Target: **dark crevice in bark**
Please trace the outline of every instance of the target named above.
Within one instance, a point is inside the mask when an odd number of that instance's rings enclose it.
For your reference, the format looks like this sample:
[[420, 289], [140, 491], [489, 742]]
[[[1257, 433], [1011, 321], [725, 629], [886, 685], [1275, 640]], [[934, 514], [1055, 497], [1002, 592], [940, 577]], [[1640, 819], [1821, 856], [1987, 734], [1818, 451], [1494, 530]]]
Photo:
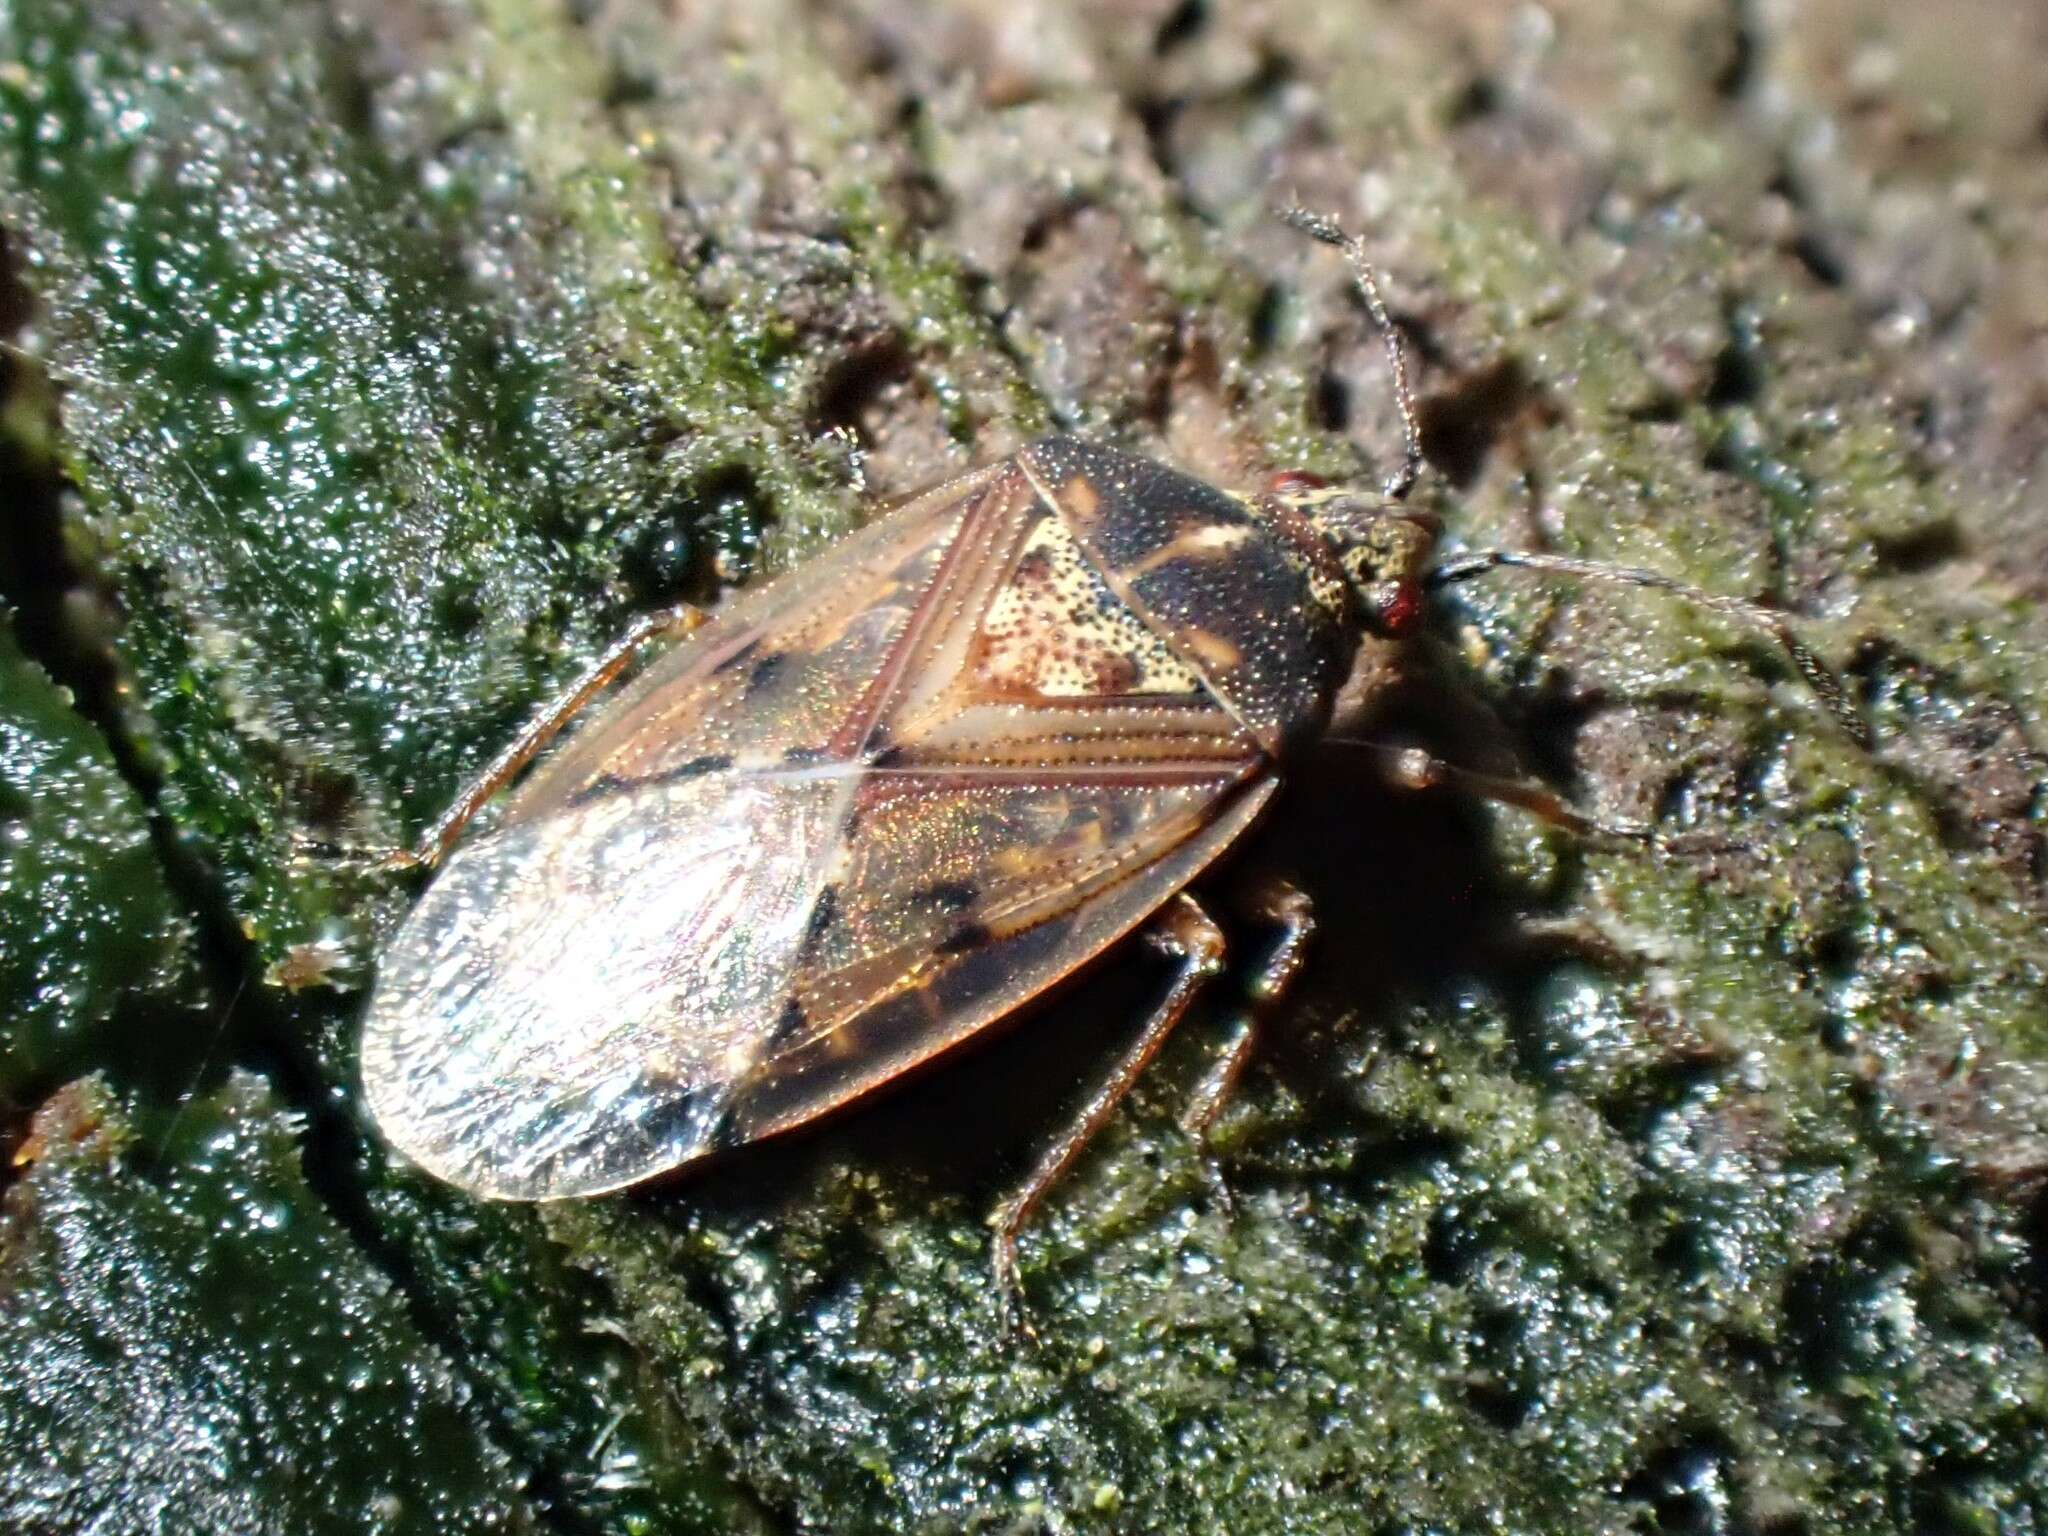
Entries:
[[[66, 608], [73, 594], [95, 590], [90, 576], [70, 556], [64, 535], [64, 501], [73, 493], [52, 465], [31, 462], [15, 439], [0, 440], [0, 483], [8, 486], [15, 518], [10, 536], [0, 547], [0, 598], [12, 611], [23, 652], [72, 693], [79, 712], [106, 742], [117, 769], [142, 802], [147, 828], [171, 895], [193, 927], [205, 1016], [217, 1021], [195, 1037], [193, 1056], [182, 1070], [177, 1104], [162, 1106], [168, 1115], [239, 1067], [259, 1074], [304, 1120], [302, 1167], [309, 1191], [401, 1298], [423, 1338], [464, 1381], [486, 1428], [503, 1449], [516, 1456], [524, 1438], [513, 1435], [488, 1386], [465, 1367], [466, 1344], [422, 1299], [423, 1288], [413, 1264], [386, 1237], [359, 1182], [359, 1131], [336, 1103], [315, 1061], [285, 1045], [299, 1030], [262, 981], [262, 958], [234, 917], [231, 900], [218, 870], [184, 843], [162, 805], [162, 781], [149, 755], [131, 736], [116, 700], [120, 669], [109, 652], [80, 649]], [[560, 1469], [519, 1459], [529, 1493], [546, 1508], [573, 1512]], [[13, 357], [4, 362], [5, 392], [20, 390], [30, 364]], [[599, 1525], [577, 1517], [559, 1528], [576, 1536], [597, 1532]]]
[[[220, 1022], [205, 1034], [184, 1071], [190, 1094], [240, 1060], [260, 1031], [247, 981], [255, 972], [254, 948], [234, 920], [220, 875], [183, 841], [161, 805], [163, 782], [154, 753], [132, 733], [120, 662], [109, 638], [123, 618], [111, 589], [76, 557], [67, 534], [68, 503], [76, 494], [59, 464], [19, 430], [0, 435], [0, 484], [8, 489], [11, 527], [0, 543], [0, 602], [10, 611], [21, 651], [70, 694], [75, 710], [104, 743], [118, 774], [136, 795], [168, 890], [195, 933], [197, 977], [206, 1013]], [[46, 415], [54, 439], [63, 380], [50, 378], [39, 361], [15, 348], [0, 357], [0, 399], [30, 402]], [[18, 276], [13, 235], [0, 233], [0, 332], [19, 337], [35, 306]]]
[[[520, 1468], [529, 1494], [565, 1536], [597, 1536], [603, 1521], [578, 1508], [561, 1467], [528, 1455], [532, 1440], [516, 1432], [498, 1393], [467, 1366], [469, 1347], [458, 1329], [431, 1304], [416, 1265], [387, 1235], [361, 1186], [361, 1130], [337, 1102], [316, 1058], [300, 1045], [305, 1029], [264, 982], [262, 955], [242, 928], [220, 870], [185, 841], [163, 803], [164, 781], [152, 751], [135, 737], [123, 697], [123, 671], [113, 645], [97, 643], [99, 630], [117, 631], [124, 616], [107, 584], [75, 557], [65, 528], [77, 492], [59, 466], [16, 433], [0, 434], [0, 481], [10, 496], [10, 529], [0, 544], [0, 603], [10, 612], [21, 651], [71, 694], [76, 710], [105, 743], [118, 773], [136, 794], [168, 891], [195, 933], [195, 966], [204, 1016], [216, 1022], [195, 1036], [193, 1052], [177, 1073], [176, 1101], [158, 1107], [174, 1121], [180, 1107], [240, 1068], [261, 1076], [303, 1120], [302, 1167], [309, 1191], [403, 1303], [422, 1338], [464, 1384], [485, 1430]], [[62, 378], [45, 378], [40, 362], [14, 348], [0, 355], [0, 398], [49, 397], [52, 418], [61, 415]], [[0, 336], [19, 337], [35, 304], [19, 278], [13, 236], [0, 231]], [[80, 610], [105, 618], [82, 637]]]

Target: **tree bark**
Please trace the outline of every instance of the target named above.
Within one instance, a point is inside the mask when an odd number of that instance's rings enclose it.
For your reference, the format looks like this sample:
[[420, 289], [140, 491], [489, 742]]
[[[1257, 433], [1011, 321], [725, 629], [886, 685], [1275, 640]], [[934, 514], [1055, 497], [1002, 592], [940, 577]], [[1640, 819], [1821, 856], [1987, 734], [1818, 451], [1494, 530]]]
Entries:
[[[2048, 1524], [2048, 962], [2041, 787], [2048, 662], [2041, 127], [2048, 31], [1999, 7], [1627, 5], [785, 3], [19, 0], [0, 14], [0, 184], [14, 265], [0, 649], [0, 1096], [18, 1169], [0, 1230], [0, 1524], [46, 1530], [695, 1530], [2032, 1529]], [[1849, 741], [1768, 644], [1668, 595], [1502, 574], [1443, 593], [1425, 643], [1371, 675], [1374, 738], [1537, 773], [1601, 816], [1657, 820], [1683, 852], [1585, 844], [1507, 813], [1377, 790], [1371, 754], [1338, 748], [1304, 772], [1265, 850], [1308, 876], [1321, 913], [1316, 960], [1216, 1133], [1227, 1210], [1174, 1114], [1231, 1031], [1230, 1008], [1183, 1032], [1024, 1243], [1035, 1345], [1007, 1334], [989, 1284], [984, 1216], [1145, 1014], [1154, 971], [1113, 965], [975, 1050], [844, 1116], [643, 1194], [543, 1208], [481, 1206], [389, 1161], [357, 1112], [353, 1032], [377, 949], [412, 890], [331, 850], [402, 842], [634, 616], [759, 580], [922, 486], [1059, 426], [1147, 452], [1235, 489], [1289, 466], [1376, 486], [1401, 444], [1380, 345], [1339, 261], [1273, 217], [1298, 201], [1367, 237], [1416, 366], [1431, 473], [1417, 493], [1460, 547], [1512, 546], [1634, 565], [1782, 609], [1846, 681], [1877, 745]]]

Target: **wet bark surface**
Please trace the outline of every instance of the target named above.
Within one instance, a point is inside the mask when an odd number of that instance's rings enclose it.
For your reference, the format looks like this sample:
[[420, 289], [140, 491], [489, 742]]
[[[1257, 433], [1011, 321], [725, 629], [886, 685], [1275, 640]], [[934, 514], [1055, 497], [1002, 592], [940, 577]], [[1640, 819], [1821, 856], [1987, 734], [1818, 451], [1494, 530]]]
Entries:
[[[0, 1223], [0, 1524], [24, 1530], [1031, 1530], [2030, 1531], [2048, 1527], [2048, 897], [2041, 796], [2048, 690], [2043, 24], [2000, 5], [1483, 5], [362, 3], [15, 0], [0, 10], [0, 203], [10, 261], [0, 564], [0, 1135], [13, 1160]], [[1360, 730], [1498, 771], [1520, 762], [1602, 816], [1654, 819], [1691, 849], [1670, 856], [1572, 839], [1510, 812], [1377, 788], [1373, 752], [1339, 745], [1295, 780], [1257, 857], [1301, 872], [1322, 913], [1316, 959], [1214, 1137], [1228, 1208], [1175, 1114], [1236, 1025], [1264, 934], [1235, 925], [1236, 980], [1183, 1032], [1025, 1240], [1033, 1342], [1006, 1332], [989, 1286], [984, 1218], [1127, 1038], [1163, 978], [1142, 956], [1107, 968], [968, 1054], [826, 1124], [638, 1194], [543, 1208], [480, 1205], [388, 1161], [359, 1113], [353, 1034], [377, 948], [415, 889], [335, 850], [405, 840], [633, 616], [783, 570], [888, 502], [1060, 425], [1242, 488], [1282, 466], [1375, 483], [1400, 450], [1380, 345], [1337, 260], [1272, 217], [1295, 199], [1367, 235], [1416, 366], [1432, 475], [1418, 492], [1459, 546], [1511, 545], [1643, 566], [1784, 609], [1846, 680], [1876, 748], [1847, 740], [1768, 644], [1664, 595], [1502, 574], [1443, 593], [1424, 644], [1371, 674]]]

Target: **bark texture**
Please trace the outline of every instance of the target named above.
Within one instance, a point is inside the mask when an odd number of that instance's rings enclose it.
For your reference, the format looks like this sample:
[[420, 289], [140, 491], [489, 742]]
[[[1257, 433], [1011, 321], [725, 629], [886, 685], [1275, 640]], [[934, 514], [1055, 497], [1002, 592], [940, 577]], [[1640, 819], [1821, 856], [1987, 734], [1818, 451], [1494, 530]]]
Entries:
[[[2048, 22], [1990, 0], [1497, 4], [576, 0], [6, 0], [0, 7], [0, 210], [12, 259], [0, 553], [0, 1130], [15, 1159], [0, 1228], [0, 1526], [33, 1531], [1718, 1531], [2048, 1531], [2048, 900], [2039, 745], [2048, 742], [2048, 243]], [[1323, 914], [1317, 961], [1216, 1135], [1228, 1212], [1173, 1115], [1233, 1027], [1232, 1000], [1182, 1034], [1025, 1243], [1036, 1345], [1007, 1335], [989, 1292], [984, 1215], [1126, 1038], [1160, 978], [1141, 960], [1110, 969], [968, 1057], [826, 1125], [648, 1193], [543, 1209], [477, 1205], [388, 1163], [357, 1115], [352, 1029], [377, 946], [409, 891], [304, 845], [401, 841], [633, 615], [781, 569], [888, 501], [1059, 424], [1242, 486], [1276, 466], [1375, 479], [1400, 446], [1378, 343], [1337, 262], [1271, 217], [1294, 199], [1368, 234], [1417, 364], [1436, 507], [1453, 539], [1622, 561], [1784, 607], [1849, 682], [1877, 750], [1848, 742], [1765, 644], [1666, 596], [1500, 576], [1445, 594], [1422, 653], [1376, 675], [1366, 728], [1497, 769], [1520, 759], [1594, 810], [1700, 835], [1680, 858], [1586, 844], [1442, 797], [1383, 796], [1355, 748], [1302, 775], [1267, 852], [1305, 871]]]

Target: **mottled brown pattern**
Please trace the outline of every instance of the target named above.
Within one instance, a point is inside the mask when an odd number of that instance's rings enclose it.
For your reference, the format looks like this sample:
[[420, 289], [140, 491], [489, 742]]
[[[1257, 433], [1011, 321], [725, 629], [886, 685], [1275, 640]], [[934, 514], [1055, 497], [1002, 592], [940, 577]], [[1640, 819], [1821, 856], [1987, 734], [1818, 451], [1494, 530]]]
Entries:
[[602, 780], [618, 786], [680, 773], [706, 757], [724, 757], [750, 767], [781, 766], [794, 748], [822, 751], [848, 715], [848, 705], [880, 677], [929, 594], [965, 522], [992, 498], [1001, 499], [1011, 478], [1000, 465], [939, 488], [839, 544], [830, 556], [731, 603], [685, 643], [662, 656], [593, 723], [538, 769], [507, 810], [507, 822], [543, 818]]
[[[1154, 463], [1077, 439], [1056, 437], [1033, 445], [1018, 457], [1045, 495], [1059, 504], [1076, 537], [1110, 587], [1195, 669], [1268, 754], [1320, 728], [1356, 643], [1329, 599], [1325, 574], [1272, 525], [1263, 508]], [[1067, 503], [1056, 489], [1079, 478], [1093, 489], [1090, 503]]]
[[369, 1015], [363, 1059], [371, 1106], [391, 1140], [439, 1174], [486, 1195], [546, 1198], [612, 1189], [829, 1110], [974, 1033], [1086, 962], [1157, 909], [1250, 825], [1276, 787], [1261, 734], [1303, 710], [1285, 698], [1220, 692], [1268, 663], [1239, 625], [1164, 627], [1126, 594], [1179, 592], [1197, 567], [1225, 578], [1250, 557], [1256, 597], [1273, 592], [1278, 538], [1239, 503], [1174, 476], [1160, 482], [1171, 518], [1118, 582], [1099, 554], [1141, 545], [1104, 524], [1132, 516], [1140, 461], [1104, 456], [1118, 482], [1045, 495], [1042, 479], [1012, 459], [915, 501], [801, 570], [736, 602], [671, 652], [518, 792], [496, 830], [458, 848], [392, 948]]
[[1194, 696], [1202, 692], [1199, 678], [1141, 618], [1117, 598], [1087, 562], [1064, 520], [1048, 508], [1031, 528], [1010, 578], [994, 595], [976, 637], [968, 671], [975, 684], [992, 695], [1026, 702], [1156, 695]]

